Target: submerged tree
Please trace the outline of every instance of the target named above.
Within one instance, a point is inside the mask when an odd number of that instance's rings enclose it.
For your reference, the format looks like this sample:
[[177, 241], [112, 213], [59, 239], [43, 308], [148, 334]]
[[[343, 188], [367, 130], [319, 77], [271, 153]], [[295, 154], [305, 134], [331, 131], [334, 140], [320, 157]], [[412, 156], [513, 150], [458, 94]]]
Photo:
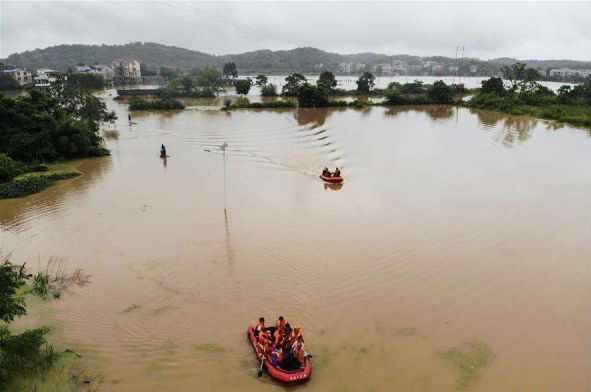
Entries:
[[265, 75], [261, 74], [260, 74], [256, 76], [256, 80], [255, 84], [260, 87], [261, 87], [267, 84], [268, 80], [268, 79]]
[[237, 94], [242, 95], [247, 95], [251, 87], [252, 83], [251, 79], [249, 78], [250, 79], [240, 80], [236, 81], [235, 85], [236, 91]]
[[317, 85], [320, 89], [322, 85], [324, 88], [328, 93], [329, 95], [333, 95], [332, 94], [337, 85], [337, 82], [335, 77], [333, 73], [329, 71], [323, 71], [320, 75], [318, 82], [317, 80]]
[[307, 82], [305, 76], [299, 73], [294, 73], [294, 74], [287, 76], [285, 79], [286, 82], [282, 89], [282, 94], [288, 96], [298, 96], [300, 92], [303, 87]]
[[357, 92], [365, 94], [369, 94], [374, 87], [375, 76], [371, 73], [370, 72], [366, 72], [361, 76], [360, 76], [356, 83], [357, 83]]
[[223, 65], [223, 75], [227, 77], [237, 78], [238, 74], [236, 64], [233, 62], [228, 62]]

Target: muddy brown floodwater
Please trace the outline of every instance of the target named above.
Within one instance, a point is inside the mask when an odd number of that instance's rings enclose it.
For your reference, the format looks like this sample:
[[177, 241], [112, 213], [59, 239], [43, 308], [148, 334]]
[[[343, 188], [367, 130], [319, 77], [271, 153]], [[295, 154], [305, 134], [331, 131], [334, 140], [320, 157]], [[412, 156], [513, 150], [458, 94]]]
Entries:
[[[257, 379], [255, 358], [245, 336], [247, 325], [261, 315], [272, 321], [280, 314], [303, 328], [309, 351], [315, 354], [312, 380], [300, 389], [315, 391], [585, 391], [589, 388], [591, 299], [589, 131], [531, 119], [451, 107], [373, 108], [358, 110], [213, 111], [197, 110], [163, 113], [133, 113], [133, 125], [127, 123], [127, 106], [105, 94], [106, 102], [119, 113], [119, 121], [104, 134], [112, 156], [87, 161], [81, 166], [84, 176], [58, 184], [35, 196], [0, 202], [3, 251], [19, 261], [43, 260], [51, 256], [67, 257], [69, 265], [91, 274], [93, 283], [53, 303], [68, 339], [94, 347], [105, 368], [104, 391], [269, 391], [286, 389], [264, 377]], [[343, 187], [325, 186], [317, 176], [325, 165], [341, 167], [345, 180]], [[217, 147], [228, 142], [228, 212], [223, 211], [223, 161]], [[171, 155], [165, 162], [157, 156], [163, 142]]]

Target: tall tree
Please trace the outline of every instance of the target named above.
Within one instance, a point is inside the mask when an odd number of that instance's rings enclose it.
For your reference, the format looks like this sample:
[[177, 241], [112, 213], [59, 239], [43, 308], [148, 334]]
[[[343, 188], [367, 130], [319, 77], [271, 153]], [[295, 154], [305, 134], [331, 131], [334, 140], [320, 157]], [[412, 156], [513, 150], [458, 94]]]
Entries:
[[262, 74], [260, 74], [256, 76], [256, 80], [255, 84], [260, 87], [261, 87], [266, 84], [267, 84], [268, 80], [266, 76]]
[[238, 76], [237, 68], [235, 63], [233, 62], [228, 62], [223, 65], [223, 72], [224, 76], [234, 78]]
[[329, 71], [323, 71], [320, 75], [320, 76], [317, 82], [317, 86], [323, 85], [329, 94], [332, 94], [337, 85], [337, 82], [335, 77], [333, 73]]
[[288, 96], [298, 96], [302, 88], [307, 82], [305, 76], [299, 73], [294, 73], [294, 74], [287, 76], [285, 79], [286, 82], [282, 89], [282, 94]]
[[250, 79], [243, 80], [239, 80], [235, 82], [236, 93], [240, 95], [247, 95], [250, 89], [252, 84], [252, 80], [249, 78]]
[[357, 91], [360, 93], [369, 94], [374, 87], [375, 76], [371, 73], [370, 72], [366, 72], [361, 76], [360, 76], [356, 83], [357, 83]]

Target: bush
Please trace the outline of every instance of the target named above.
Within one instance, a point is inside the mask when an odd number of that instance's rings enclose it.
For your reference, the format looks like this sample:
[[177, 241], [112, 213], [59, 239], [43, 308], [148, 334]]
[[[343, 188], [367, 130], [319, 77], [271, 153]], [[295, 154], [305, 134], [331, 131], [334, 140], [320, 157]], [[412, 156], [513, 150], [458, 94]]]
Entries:
[[14, 178], [22, 173], [22, 168], [20, 164], [9, 157], [5, 154], [0, 154], [0, 183], [4, 183], [10, 181]]
[[301, 107], [311, 108], [316, 107], [324, 107], [328, 106], [328, 98], [322, 90], [315, 86], [307, 84], [301, 90], [298, 96], [298, 105]]
[[448, 86], [441, 80], [435, 82], [432, 87], [429, 88], [426, 95], [430, 102], [437, 104], [448, 104], [453, 103], [453, 92], [450, 86]]
[[277, 96], [277, 88], [275, 84], [265, 84], [261, 86], [261, 95], [265, 97], [273, 97]]
[[399, 89], [402, 94], [421, 94], [425, 92], [425, 89], [423, 85], [423, 81], [415, 80], [414, 82], [401, 85], [400, 89]]
[[169, 98], [162, 98], [155, 101], [148, 101], [143, 98], [139, 97], [133, 97], [130, 101], [129, 106], [130, 110], [180, 110], [186, 107], [179, 101], [175, 99]]
[[60, 180], [72, 178], [79, 176], [79, 172], [72, 171], [68, 172], [58, 172], [49, 174], [27, 175], [15, 178], [11, 181], [0, 184], [0, 199], [16, 198], [40, 192], [44, 190], [56, 182]]
[[249, 79], [245, 79], [247, 80], [239, 80], [235, 82], [236, 93], [240, 95], [247, 95], [251, 87], [252, 83], [253, 82]]
[[481, 82], [481, 88], [480, 92], [483, 94], [495, 93], [496, 94], [503, 94], [505, 91], [503, 81], [500, 77], [492, 77], [488, 79]]

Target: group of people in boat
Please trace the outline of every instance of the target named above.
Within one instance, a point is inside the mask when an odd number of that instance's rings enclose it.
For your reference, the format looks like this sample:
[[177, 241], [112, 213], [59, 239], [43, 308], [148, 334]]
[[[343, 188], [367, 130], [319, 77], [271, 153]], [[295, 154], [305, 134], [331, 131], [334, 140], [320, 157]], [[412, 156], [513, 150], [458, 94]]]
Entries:
[[309, 356], [306, 349], [303, 337], [299, 326], [295, 326], [293, 329], [284, 317], [280, 316], [273, 327], [265, 327], [265, 319], [261, 316], [254, 327], [254, 333], [257, 339], [256, 346], [257, 355], [262, 362], [266, 356], [271, 356], [271, 361], [274, 366], [288, 371], [302, 369], [305, 367], [305, 359]]
[[334, 172], [333, 173], [326, 167], [323, 169], [322, 176], [327, 177], [340, 177], [340, 169], [337, 167], [336, 167]]

